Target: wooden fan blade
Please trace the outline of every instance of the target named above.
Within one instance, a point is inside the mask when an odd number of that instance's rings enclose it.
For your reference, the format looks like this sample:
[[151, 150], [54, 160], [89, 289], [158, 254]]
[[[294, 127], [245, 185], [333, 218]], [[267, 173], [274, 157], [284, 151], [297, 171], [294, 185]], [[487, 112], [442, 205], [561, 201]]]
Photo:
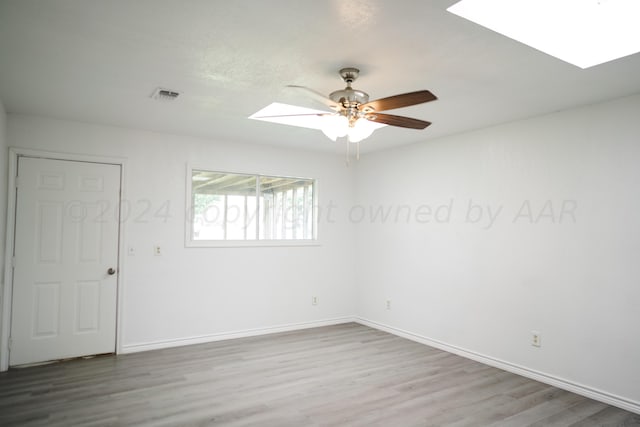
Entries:
[[376, 111], [381, 111], [390, 110], [432, 101], [437, 99], [437, 97], [427, 90], [422, 90], [420, 91], [412, 92], [393, 96], [379, 99], [358, 106], [359, 111], [365, 111], [369, 109]]
[[303, 90], [314, 99], [320, 102], [335, 111], [341, 110], [342, 106], [341, 104], [335, 102], [324, 95], [314, 90], [304, 86], [291, 85], [287, 85], [287, 87], [292, 88], [299, 89]]
[[368, 120], [376, 122], [393, 126], [415, 129], [424, 129], [432, 123], [430, 122], [411, 118], [407, 117], [387, 114], [376, 113], [373, 113], [363, 116]]

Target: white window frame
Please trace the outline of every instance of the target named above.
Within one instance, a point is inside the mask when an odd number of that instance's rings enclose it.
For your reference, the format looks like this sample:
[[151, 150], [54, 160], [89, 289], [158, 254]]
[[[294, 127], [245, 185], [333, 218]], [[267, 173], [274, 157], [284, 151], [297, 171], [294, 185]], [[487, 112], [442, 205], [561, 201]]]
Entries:
[[[318, 237], [318, 228], [319, 222], [317, 206], [318, 196], [318, 179], [297, 176], [283, 175], [271, 173], [259, 173], [251, 172], [222, 170], [209, 167], [203, 167], [191, 165], [187, 165], [186, 177], [185, 230], [185, 247], [189, 248], [234, 247], [256, 247], [321, 246]], [[193, 222], [194, 213], [192, 203], [192, 177], [194, 171], [204, 171], [218, 173], [223, 173], [261, 177], [272, 177], [311, 180], [313, 184], [312, 211], [312, 239], [277, 239], [233, 240], [195, 240], [192, 238]], [[259, 228], [259, 221], [256, 217], [256, 227]], [[260, 233], [258, 229], [257, 238]], [[258, 205], [260, 201], [255, 201]], [[305, 217], [304, 221], [308, 221]]]

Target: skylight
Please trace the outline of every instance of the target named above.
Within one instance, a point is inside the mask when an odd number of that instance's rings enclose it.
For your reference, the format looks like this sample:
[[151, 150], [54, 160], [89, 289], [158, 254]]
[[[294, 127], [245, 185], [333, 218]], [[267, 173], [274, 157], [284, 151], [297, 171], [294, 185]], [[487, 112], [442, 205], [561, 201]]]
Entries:
[[550, 55], [584, 69], [640, 52], [640, 0], [462, 0], [447, 9], [448, 11]]
[[325, 123], [321, 114], [325, 114], [328, 112], [297, 106], [274, 102], [248, 117], [251, 119], [260, 120], [288, 125], [321, 130]]

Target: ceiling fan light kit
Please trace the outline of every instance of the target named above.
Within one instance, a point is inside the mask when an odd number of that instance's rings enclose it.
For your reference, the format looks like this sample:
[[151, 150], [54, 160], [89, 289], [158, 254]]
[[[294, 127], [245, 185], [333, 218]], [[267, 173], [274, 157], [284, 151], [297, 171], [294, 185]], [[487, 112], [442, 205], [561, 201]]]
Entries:
[[[369, 101], [369, 95], [365, 92], [352, 87], [353, 82], [358, 78], [360, 70], [353, 67], [340, 69], [339, 73], [342, 79], [347, 84], [345, 88], [333, 92], [327, 97], [312, 89], [302, 86], [289, 85], [289, 87], [301, 90], [333, 111], [317, 113], [317, 116], [322, 118], [320, 129], [331, 141], [347, 136], [347, 149], [350, 143], [357, 143], [369, 137], [377, 129], [386, 125], [414, 129], [423, 129], [430, 125], [430, 122], [412, 118], [381, 113], [380, 112], [419, 104], [436, 100], [438, 98], [427, 90], [422, 90]], [[249, 118], [268, 121], [281, 122], [282, 115], [276, 116], [261, 116], [254, 114]], [[305, 116], [294, 114], [287, 117]]]
[[366, 120], [356, 120], [355, 123], [351, 124], [346, 116], [342, 115], [333, 115], [325, 118], [325, 125], [320, 129], [328, 138], [335, 142], [337, 138], [347, 136], [348, 142], [357, 143], [367, 138], [377, 129], [384, 126]]

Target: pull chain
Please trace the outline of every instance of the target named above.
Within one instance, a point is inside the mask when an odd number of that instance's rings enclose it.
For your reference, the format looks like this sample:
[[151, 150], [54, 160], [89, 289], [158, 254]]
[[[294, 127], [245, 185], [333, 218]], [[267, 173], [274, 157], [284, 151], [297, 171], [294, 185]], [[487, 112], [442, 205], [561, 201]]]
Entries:
[[347, 139], [346, 144], [347, 142], [346, 159], [346, 166], [349, 167], [350, 163], [350, 142], [348, 138]]

